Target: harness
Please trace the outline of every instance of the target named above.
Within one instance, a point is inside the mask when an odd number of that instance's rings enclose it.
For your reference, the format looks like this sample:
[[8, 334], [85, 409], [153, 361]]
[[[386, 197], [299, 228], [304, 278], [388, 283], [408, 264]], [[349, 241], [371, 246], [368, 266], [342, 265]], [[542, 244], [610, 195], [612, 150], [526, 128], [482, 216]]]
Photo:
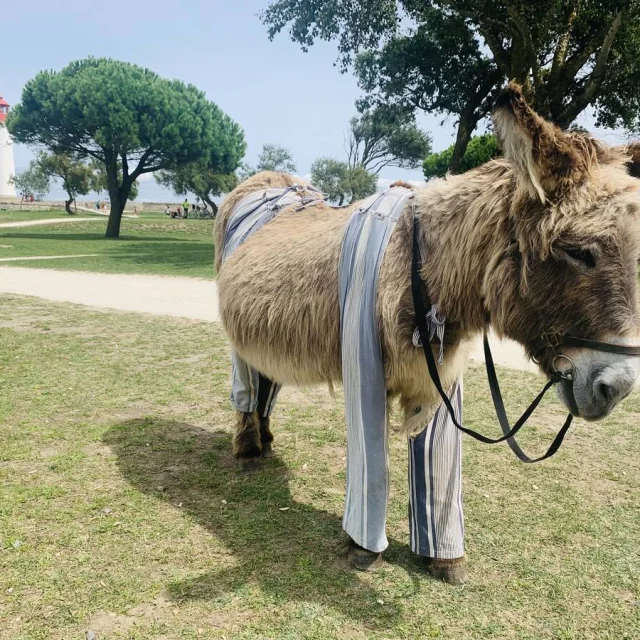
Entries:
[[[640, 346], [627, 346], [591, 340], [560, 333], [555, 331], [545, 332], [536, 343], [534, 354], [538, 356], [549, 348], [553, 356], [553, 366], [554, 370], [545, 386], [512, 427], [509, 422], [505, 409], [487, 335], [483, 339], [486, 370], [495, 411], [503, 433], [502, 437], [492, 439], [462, 425], [457, 421], [449, 398], [442, 387], [437, 368], [436, 360], [430, 345], [430, 335], [427, 310], [432, 308], [426, 284], [420, 278], [422, 263], [419, 244], [419, 222], [414, 215], [413, 222], [413, 242], [411, 280], [414, 309], [417, 325], [431, 380], [438, 391], [456, 428], [479, 441], [488, 444], [495, 444], [506, 441], [514, 453], [524, 463], [534, 463], [544, 460], [555, 454], [560, 447], [573, 419], [573, 415], [569, 413], [563, 425], [545, 454], [537, 458], [532, 459], [523, 452], [514, 437], [531, 416], [549, 389], [562, 380], [573, 381], [575, 371], [573, 363], [567, 356], [559, 352], [559, 347], [573, 347], [584, 348], [603, 352], [636, 357], [640, 356]], [[566, 372], [560, 372], [555, 365], [556, 360], [562, 358], [568, 360], [572, 367]]]
[[294, 185], [286, 188], [263, 189], [253, 192], [238, 202], [229, 220], [225, 231], [223, 245], [223, 261], [227, 258], [247, 239], [262, 227], [278, 215], [285, 207], [297, 205], [295, 210], [299, 211], [314, 203], [326, 200], [321, 191], [312, 186]]

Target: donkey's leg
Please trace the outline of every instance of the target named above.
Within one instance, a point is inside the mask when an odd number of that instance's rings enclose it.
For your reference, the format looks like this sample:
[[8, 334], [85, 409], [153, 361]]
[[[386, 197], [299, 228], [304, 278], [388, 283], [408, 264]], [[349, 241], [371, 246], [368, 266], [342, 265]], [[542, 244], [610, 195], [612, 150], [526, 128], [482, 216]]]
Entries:
[[259, 379], [258, 401], [259, 429], [262, 453], [262, 457], [272, 457], [273, 453], [272, 444], [274, 439], [270, 427], [270, 417], [276, 403], [281, 386], [260, 374]]
[[[343, 528], [350, 537], [348, 561], [358, 569], [371, 570], [380, 565], [382, 560], [381, 554], [388, 545], [385, 529], [389, 483], [388, 454], [388, 418], [385, 394], [377, 396], [368, 396], [369, 405], [363, 413], [352, 403], [347, 404], [347, 480]], [[354, 411], [359, 415], [350, 415]]]
[[[461, 450], [461, 436], [452, 421], [443, 403], [420, 436], [409, 439], [409, 491], [410, 499], [409, 510], [410, 544], [412, 552], [424, 557], [426, 570], [434, 577], [451, 584], [463, 584], [467, 580], [466, 563], [464, 555], [464, 527], [462, 503]], [[450, 392], [450, 398], [458, 423], [462, 421], [462, 378]]]
[[257, 410], [258, 404], [259, 382], [259, 374], [238, 356], [236, 352], [232, 350], [232, 382], [231, 401], [237, 413], [237, 420], [235, 428], [235, 435], [233, 441], [233, 453], [238, 461], [238, 465], [241, 470], [250, 470], [256, 467], [256, 461], [261, 457], [261, 449], [259, 427], [260, 422]]

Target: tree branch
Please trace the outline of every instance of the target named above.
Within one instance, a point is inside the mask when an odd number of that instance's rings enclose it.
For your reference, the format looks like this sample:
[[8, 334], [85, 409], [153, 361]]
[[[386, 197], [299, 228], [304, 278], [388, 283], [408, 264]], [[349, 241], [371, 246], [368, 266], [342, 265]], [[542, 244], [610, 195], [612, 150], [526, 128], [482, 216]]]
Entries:
[[[574, 22], [578, 14], [580, 0], [574, 0], [573, 7], [569, 15], [564, 32], [559, 40], [555, 50], [548, 83], [551, 87], [555, 85], [564, 66], [565, 62]], [[592, 51], [587, 58], [591, 55]]]
[[521, 38], [522, 54], [523, 59], [520, 69], [512, 71], [512, 75], [521, 82], [526, 82], [530, 69], [532, 73], [534, 88], [537, 91], [541, 83], [540, 69], [531, 31], [523, 16], [523, 8], [519, 0], [511, 1], [506, 0], [505, 5], [509, 16], [513, 22]]
[[557, 122], [562, 126], [567, 126], [593, 101], [599, 90], [606, 74], [606, 65], [615, 40], [623, 21], [623, 11], [619, 11], [610, 26], [597, 56], [593, 70], [585, 84], [583, 90], [578, 92], [557, 118]]
[[578, 51], [567, 60], [564, 66], [563, 74], [565, 86], [571, 80], [572, 80], [593, 54], [597, 51], [600, 46], [604, 47], [606, 42], [615, 24], [619, 19], [619, 23], [615, 30], [614, 39], [621, 24], [622, 11], [619, 11], [609, 25], [604, 25], [602, 29], [587, 43], [585, 47]]
[[153, 148], [149, 148], [144, 152], [139, 161], [134, 171], [131, 173], [132, 181], [134, 181], [143, 173], [149, 173], [151, 169], [145, 168], [144, 164], [153, 152]]
[[487, 23], [489, 21], [486, 17], [468, 9], [463, 2], [458, 2], [452, 0], [447, 2], [442, 2], [443, 5], [447, 5], [461, 16], [468, 19], [475, 24], [478, 31], [493, 54], [494, 60], [505, 76], [509, 77], [511, 75], [510, 52], [503, 47], [499, 34], [491, 31]]

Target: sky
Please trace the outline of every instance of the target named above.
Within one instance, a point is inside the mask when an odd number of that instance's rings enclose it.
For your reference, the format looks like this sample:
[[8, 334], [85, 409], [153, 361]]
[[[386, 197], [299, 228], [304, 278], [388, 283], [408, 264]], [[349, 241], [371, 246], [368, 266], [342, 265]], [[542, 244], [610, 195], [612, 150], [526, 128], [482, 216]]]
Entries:
[[[144, 66], [167, 78], [177, 78], [195, 85], [243, 127], [248, 145], [246, 161], [254, 165], [263, 143], [277, 143], [291, 149], [299, 175], [307, 175], [314, 159], [325, 155], [345, 160], [344, 135], [350, 118], [356, 113], [354, 103], [361, 93], [352, 74], [341, 74], [335, 64], [337, 50], [334, 43], [318, 43], [306, 54], [283, 33], [270, 42], [257, 14], [269, 4], [270, 0], [88, 0], [63, 0], [58, 3], [41, 0], [3, 3], [0, 14], [3, 28], [4, 63], [0, 65], [0, 94], [11, 104], [18, 102], [25, 83], [42, 69], [60, 69], [73, 60], [89, 56], [114, 58]], [[419, 125], [432, 135], [434, 151], [442, 150], [453, 142], [456, 122], [439, 115], [424, 115], [419, 118]], [[141, 184], [139, 201], [174, 201], [178, 199], [147, 175]], [[409, 171], [387, 168], [381, 172], [382, 182], [399, 178], [422, 180], [421, 170]], [[30, 149], [16, 144], [16, 170], [25, 169], [33, 155]], [[593, 130], [592, 118], [587, 113], [579, 122]], [[611, 132], [601, 132], [610, 140], [618, 140], [619, 136]], [[52, 190], [52, 197], [62, 197], [58, 190]]]

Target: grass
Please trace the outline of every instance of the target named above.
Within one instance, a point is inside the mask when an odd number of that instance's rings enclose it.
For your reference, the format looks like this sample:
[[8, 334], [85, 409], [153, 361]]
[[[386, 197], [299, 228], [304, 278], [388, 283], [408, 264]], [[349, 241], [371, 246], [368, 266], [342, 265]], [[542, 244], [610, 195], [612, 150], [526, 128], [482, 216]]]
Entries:
[[213, 256], [213, 220], [169, 219], [162, 213], [162, 219], [152, 213], [139, 219], [123, 218], [121, 236], [118, 240], [108, 240], [103, 237], [108, 219], [100, 218], [90, 221], [18, 228], [0, 229], [0, 257], [64, 256], [97, 254], [97, 257], [47, 260], [11, 261], [9, 265], [36, 268], [49, 268], [114, 273], [139, 273], [210, 278], [214, 277]]
[[[69, 217], [65, 211], [57, 210], [37, 211], [17, 210], [14, 209], [10, 210], [0, 210], [0, 223], [37, 220], [41, 220], [55, 218], [62, 218]], [[79, 217], [85, 217], [80, 215], [79, 215]]]
[[[540, 465], [521, 465], [503, 445], [490, 448], [464, 438], [465, 495], [470, 584], [455, 589], [427, 578], [407, 547], [406, 445], [399, 433], [390, 437], [392, 478], [388, 533], [391, 542], [383, 569], [373, 574], [356, 573], [345, 564], [346, 540], [340, 526], [344, 486], [345, 431], [342, 405], [323, 390], [284, 389], [274, 416], [276, 457], [257, 476], [239, 476], [230, 453], [232, 417], [228, 402], [229, 380], [228, 345], [218, 325], [140, 315], [98, 312], [21, 297], [2, 297], [0, 315], [0, 640], [79, 639], [91, 628], [99, 638], [203, 638], [254, 639], [400, 638], [629, 639], [640, 637], [640, 512], [637, 501], [640, 484], [640, 397], [634, 394], [603, 424], [576, 423], [558, 456]], [[496, 432], [483, 372], [472, 370], [465, 379], [465, 419], [484, 432]], [[563, 420], [561, 406], [547, 401], [523, 441], [529, 451], [540, 451]], [[540, 380], [523, 373], [502, 374], [508, 405], [513, 415], [529, 401]]]

